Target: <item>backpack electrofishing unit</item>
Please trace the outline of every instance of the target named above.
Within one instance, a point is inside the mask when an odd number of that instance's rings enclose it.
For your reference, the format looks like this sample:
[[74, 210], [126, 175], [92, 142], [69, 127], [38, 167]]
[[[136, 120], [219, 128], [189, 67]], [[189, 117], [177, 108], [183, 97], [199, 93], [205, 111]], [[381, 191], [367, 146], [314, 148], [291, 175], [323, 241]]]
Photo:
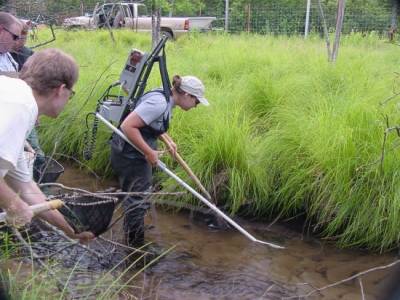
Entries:
[[[98, 112], [103, 118], [119, 127], [122, 122], [125, 118], [135, 107], [139, 99], [144, 93], [148, 79], [151, 73], [154, 63], [158, 62], [162, 85], [162, 91], [168, 103], [171, 95], [171, 85], [167, 71], [165, 49], [165, 45], [168, 39], [168, 36], [163, 36], [159, 42], [149, 54], [136, 49], [132, 49], [129, 54], [123, 69], [120, 75], [119, 81], [115, 82], [108, 87], [98, 101], [95, 112], [89, 113], [86, 117], [86, 122], [87, 130], [85, 136], [86, 144], [84, 150], [84, 158], [89, 161], [92, 157], [93, 151], [95, 147], [96, 137], [99, 119], [95, 116]], [[111, 90], [118, 86], [127, 94], [125, 95], [115, 95], [111, 94]], [[89, 136], [88, 117], [94, 115], [94, 119], [90, 138]]]

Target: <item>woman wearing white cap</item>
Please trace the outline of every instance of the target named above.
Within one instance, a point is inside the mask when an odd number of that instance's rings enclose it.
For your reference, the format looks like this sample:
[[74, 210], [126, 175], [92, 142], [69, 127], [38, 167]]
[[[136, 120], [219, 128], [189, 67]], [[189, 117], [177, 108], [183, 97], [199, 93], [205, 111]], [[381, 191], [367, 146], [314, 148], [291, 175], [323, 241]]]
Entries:
[[[162, 134], [168, 141], [169, 151], [174, 155], [176, 151], [176, 145], [166, 133], [168, 129], [173, 108], [177, 106], [186, 111], [196, 107], [199, 103], [209, 106], [208, 102], [204, 95], [205, 87], [199, 79], [193, 76], [184, 76], [174, 75], [170, 97], [161, 89], [153, 90], [140, 97], [135, 106], [121, 124], [121, 129], [129, 139], [143, 154], [136, 150], [117, 135], [113, 135], [111, 146], [111, 165], [119, 178], [121, 189], [126, 192], [144, 192], [150, 190], [152, 179], [152, 167], [157, 164], [159, 153], [156, 146], [157, 138]], [[125, 211], [124, 226], [127, 245], [134, 247], [141, 247], [144, 243], [144, 216], [149, 206], [142, 196], [127, 197], [122, 203]]]

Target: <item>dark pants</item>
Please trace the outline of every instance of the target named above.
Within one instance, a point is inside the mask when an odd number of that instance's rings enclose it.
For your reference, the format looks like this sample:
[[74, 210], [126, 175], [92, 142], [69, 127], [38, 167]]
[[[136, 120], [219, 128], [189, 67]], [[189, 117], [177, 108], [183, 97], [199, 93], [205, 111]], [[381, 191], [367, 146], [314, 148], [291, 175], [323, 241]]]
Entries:
[[[146, 192], [150, 190], [152, 179], [152, 168], [144, 158], [126, 158], [117, 151], [112, 148], [111, 151], [111, 165], [113, 169], [118, 176], [120, 186], [123, 192]], [[146, 212], [149, 207], [149, 203], [145, 203], [147, 197], [141, 196], [129, 196], [124, 198], [122, 204], [125, 213], [124, 220], [124, 228], [127, 244], [133, 247], [141, 247], [144, 243], [144, 217]]]
[[36, 128], [33, 128], [30, 134], [27, 139], [27, 140], [36, 153], [36, 155], [34, 163], [33, 178], [35, 182], [38, 182], [40, 178], [41, 180], [42, 174], [42, 170], [46, 164], [45, 154], [44, 153], [40, 146], [39, 141], [39, 140]]

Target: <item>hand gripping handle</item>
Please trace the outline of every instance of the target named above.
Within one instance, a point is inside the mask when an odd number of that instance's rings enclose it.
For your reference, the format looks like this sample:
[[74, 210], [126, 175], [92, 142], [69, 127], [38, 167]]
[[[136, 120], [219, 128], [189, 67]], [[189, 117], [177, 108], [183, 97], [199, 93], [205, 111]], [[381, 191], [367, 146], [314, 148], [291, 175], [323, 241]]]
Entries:
[[[30, 208], [32, 211], [34, 216], [35, 216], [40, 213], [46, 211], [60, 208], [63, 206], [64, 202], [58, 199], [56, 199], [50, 201], [30, 206]], [[6, 220], [6, 212], [2, 212], [1, 214], [0, 212], [0, 222], [5, 222]]]

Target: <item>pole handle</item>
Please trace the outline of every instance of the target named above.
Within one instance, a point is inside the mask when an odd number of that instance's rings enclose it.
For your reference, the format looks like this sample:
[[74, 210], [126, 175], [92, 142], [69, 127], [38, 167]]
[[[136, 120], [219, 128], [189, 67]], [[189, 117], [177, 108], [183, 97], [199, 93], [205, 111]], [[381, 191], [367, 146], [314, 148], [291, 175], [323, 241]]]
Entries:
[[58, 209], [62, 207], [64, 203], [63, 202], [63, 201], [59, 199], [55, 199], [47, 202], [34, 205], [31, 206], [31, 209], [34, 215], [36, 215], [42, 212], [44, 212], [50, 210]]
[[[206, 197], [207, 199], [211, 201], [212, 197], [211, 196], [206, 189], [202, 184], [198, 178], [194, 173], [189, 166], [179, 154], [180, 153], [176, 152], [174, 157], [176, 160], [186, 172], [189, 176], [196, 184], [202, 192]], [[168, 141], [166, 137], [164, 135], [160, 135], [159, 138], [167, 145], [168, 145]]]
[[[55, 199], [50, 201], [30, 206], [30, 208], [32, 211], [34, 216], [35, 216], [40, 213], [43, 212], [50, 210], [58, 209], [62, 207], [64, 203], [60, 200], [59, 199]], [[6, 220], [6, 212], [2, 212], [1, 214], [0, 212], [0, 222], [5, 222]]]

